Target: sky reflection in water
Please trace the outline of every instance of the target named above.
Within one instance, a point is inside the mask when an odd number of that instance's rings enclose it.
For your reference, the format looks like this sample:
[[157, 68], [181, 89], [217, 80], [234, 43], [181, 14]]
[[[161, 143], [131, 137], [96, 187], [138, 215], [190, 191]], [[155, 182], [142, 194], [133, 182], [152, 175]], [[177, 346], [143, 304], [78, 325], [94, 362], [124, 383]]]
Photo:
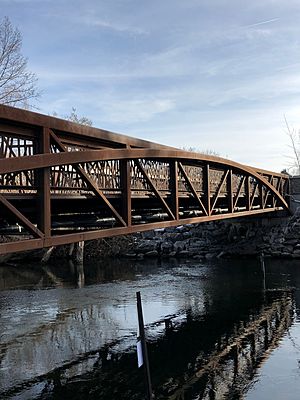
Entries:
[[[253, 399], [297, 399], [300, 391], [300, 331], [299, 327], [300, 275], [296, 262], [267, 261], [266, 293], [263, 289], [262, 275], [258, 261], [236, 261], [201, 264], [192, 261], [135, 263], [115, 260], [108, 265], [90, 264], [81, 269], [71, 264], [55, 266], [0, 267], [0, 397], [8, 399], [58, 399], [62, 398], [141, 399], [144, 393], [142, 371], [137, 369], [135, 350], [137, 327], [135, 292], [141, 290], [148, 338], [153, 384], [157, 398], [188, 399], [238, 398]], [[165, 319], [169, 319], [171, 329], [166, 329]]]

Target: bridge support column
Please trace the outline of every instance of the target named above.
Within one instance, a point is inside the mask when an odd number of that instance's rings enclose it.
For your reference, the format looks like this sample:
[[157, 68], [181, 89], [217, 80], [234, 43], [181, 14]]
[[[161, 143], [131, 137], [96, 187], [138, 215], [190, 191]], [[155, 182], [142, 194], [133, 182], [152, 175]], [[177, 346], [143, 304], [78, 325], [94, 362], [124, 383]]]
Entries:
[[74, 260], [76, 264], [81, 264], [83, 263], [84, 251], [84, 241], [79, 241], [81, 242], [76, 243], [74, 251], [75, 252], [73, 256], [74, 256]]
[[69, 259], [72, 259], [75, 263], [76, 264], [81, 264], [83, 263], [84, 255], [84, 241], [79, 241], [81, 242], [73, 243], [70, 245], [68, 255]]
[[[77, 263], [76, 267], [77, 279], [77, 284], [78, 288], [80, 288], [84, 287], [85, 282], [85, 278], [84, 271], [83, 263], [81, 262], [82, 263]], [[82, 243], [84, 243], [83, 241]]]
[[42, 265], [43, 264], [46, 264], [49, 260], [51, 256], [51, 255], [55, 248], [55, 246], [51, 246], [53, 247], [48, 248], [44, 254], [41, 260]]

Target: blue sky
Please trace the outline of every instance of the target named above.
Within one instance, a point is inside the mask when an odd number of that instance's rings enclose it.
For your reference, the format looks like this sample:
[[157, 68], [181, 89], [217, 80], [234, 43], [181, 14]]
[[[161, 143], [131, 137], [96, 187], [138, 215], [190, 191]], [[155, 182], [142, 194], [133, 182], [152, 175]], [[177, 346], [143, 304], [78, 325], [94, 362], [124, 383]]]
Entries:
[[278, 171], [289, 165], [289, 142], [285, 132], [284, 114], [292, 127], [300, 128], [300, 1], [266, 0], [239, 1], [229, 0], [68, 0], [0, 0], [0, 17], [7, 15], [23, 34], [23, 53], [27, 57], [30, 70], [36, 73], [43, 95], [37, 105], [41, 113], [50, 114], [55, 111], [62, 117], [70, 112], [72, 107], [76, 107], [78, 114], [91, 118], [94, 126], [178, 147], [195, 147], [201, 150], [211, 149], [238, 162]]

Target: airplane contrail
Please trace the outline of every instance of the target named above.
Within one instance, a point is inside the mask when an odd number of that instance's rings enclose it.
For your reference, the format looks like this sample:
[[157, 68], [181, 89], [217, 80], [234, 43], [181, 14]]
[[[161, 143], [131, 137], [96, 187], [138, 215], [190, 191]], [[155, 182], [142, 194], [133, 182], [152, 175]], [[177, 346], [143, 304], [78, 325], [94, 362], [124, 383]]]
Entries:
[[266, 24], [277, 21], [281, 18], [274, 18], [272, 19], [263, 21], [249, 25], [244, 26], [246, 27], [253, 27]]

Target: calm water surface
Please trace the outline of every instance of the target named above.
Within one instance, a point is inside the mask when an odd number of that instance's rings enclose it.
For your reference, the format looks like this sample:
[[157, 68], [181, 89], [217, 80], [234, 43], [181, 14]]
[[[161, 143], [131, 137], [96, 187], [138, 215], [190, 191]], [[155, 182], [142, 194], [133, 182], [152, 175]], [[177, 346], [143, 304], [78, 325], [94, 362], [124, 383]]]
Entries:
[[266, 277], [265, 282], [258, 260], [223, 261], [204, 263], [189, 260], [169, 262], [145, 261], [139, 263], [115, 260], [109, 264], [86, 264], [81, 268], [72, 264], [43, 266], [36, 265], [0, 267], [0, 399], [144, 399], [143, 369], [138, 369], [135, 349], [137, 332], [136, 291], [141, 291], [148, 342], [151, 373], [156, 399], [245, 399], [249, 400], [272, 399], [299, 399], [300, 387], [300, 262], [266, 260]]

